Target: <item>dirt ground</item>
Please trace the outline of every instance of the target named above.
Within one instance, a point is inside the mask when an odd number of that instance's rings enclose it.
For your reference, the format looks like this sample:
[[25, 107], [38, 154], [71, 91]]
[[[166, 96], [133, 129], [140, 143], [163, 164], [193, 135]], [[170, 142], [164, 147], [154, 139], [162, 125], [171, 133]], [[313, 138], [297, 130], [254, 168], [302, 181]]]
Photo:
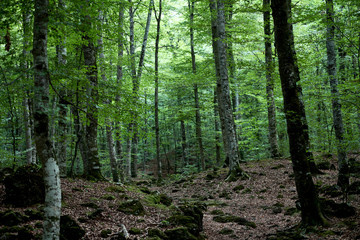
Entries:
[[[290, 159], [249, 161], [241, 166], [249, 175], [251, 179], [225, 183], [226, 169], [220, 169], [215, 172], [211, 170], [182, 178], [178, 176], [171, 180], [167, 179], [163, 185], [157, 186], [148, 179], [138, 179], [131, 185], [123, 185], [119, 187], [125, 191], [110, 190], [114, 184], [107, 182], [91, 182], [80, 179], [62, 179], [63, 204], [62, 209], [62, 214], [71, 216], [77, 220], [86, 233], [83, 239], [109, 239], [115, 233], [119, 232], [123, 223], [128, 231], [132, 228], [141, 229], [140, 233], [130, 235], [130, 239], [139, 239], [146, 238], [148, 229], [157, 228], [164, 230], [170, 227], [165, 224], [167, 219], [178, 205], [184, 202], [199, 201], [207, 205], [207, 209], [204, 213], [203, 224], [203, 234], [210, 240], [243, 239], [267, 239], [278, 231], [282, 231], [295, 226], [300, 223], [300, 213], [296, 212], [292, 214], [291, 210], [296, 210], [295, 202], [297, 197], [292, 171]], [[330, 226], [326, 228], [318, 227], [316, 233], [303, 233], [303, 239], [360, 239], [360, 195], [349, 195], [347, 203], [356, 208], [356, 215], [348, 218], [329, 218]], [[116, 210], [119, 203], [129, 199], [141, 199], [147, 213], [143, 216], [128, 215]], [[220, 223], [214, 221], [214, 210], [244, 218], [256, 224], [256, 228], [240, 225], [236, 223]], [[152, 203], [146, 188], [153, 192], [164, 193], [174, 199], [171, 207]], [[336, 184], [336, 170], [324, 170], [325, 174], [314, 177], [314, 182], [323, 186]], [[12, 207], [3, 204], [4, 194], [4, 186], [0, 184], [0, 211], [4, 211]], [[88, 217], [94, 212], [94, 208], [83, 203], [95, 203], [100, 213], [94, 217]], [[108, 238], [102, 238], [100, 233], [104, 230], [112, 230]], [[339, 203], [343, 201], [342, 197], [333, 197], [334, 201]], [[34, 232], [40, 234], [42, 229], [34, 227]], [[25, 208], [12, 208], [13, 210], [23, 212]], [[351, 183], [359, 179], [351, 177]], [[36, 221], [27, 224], [36, 226]], [[31, 208], [39, 208], [38, 205]]]

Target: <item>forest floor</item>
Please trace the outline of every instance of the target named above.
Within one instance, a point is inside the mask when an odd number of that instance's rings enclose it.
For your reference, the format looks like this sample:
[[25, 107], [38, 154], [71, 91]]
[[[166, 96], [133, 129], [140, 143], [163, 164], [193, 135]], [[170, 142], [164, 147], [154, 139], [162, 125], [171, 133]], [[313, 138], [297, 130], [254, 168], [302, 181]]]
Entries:
[[[109, 182], [91, 182], [80, 179], [62, 179], [63, 198], [62, 215], [68, 215], [77, 220], [86, 233], [83, 239], [109, 239], [121, 230], [122, 223], [130, 233], [130, 239], [146, 239], [149, 228], [156, 228], [163, 231], [170, 228], [167, 219], [178, 205], [185, 202], [201, 202], [207, 206], [203, 218], [203, 235], [210, 240], [243, 239], [266, 239], [275, 236], [277, 232], [289, 229], [299, 224], [300, 220], [300, 212], [296, 210], [295, 202], [297, 197], [290, 160], [286, 159], [271, 160], [245, 162], [242, 167], [249, 175], [251, 179], [225, 183], [226, 169], [211, 170], [197, 174], [165, 180], [160, 187], [148, 179], [138, 179], [131, 185], [115, 185]], [[302, 234], [303, 239], [360, 239], [360, 195], [349, 195], [348, 200], [349, 204], [356, 208], [356, 215], [346, 218], [329, 217], [330, 227], [319, 227], [314, 231]], [[127, 215], [117, 209], [120, 203], [130, 199], [140, 199], [145, 208], [146, 213], [142, 216]], [[221, 213], [241, 217], [256, 224], [256, 228], [249, 225], [240, 225], [233, 222], [221, 223], [214, 221], [214, 216]], [[323, 186], [336, 184], [336, 170], [324, 170], [325, 174], [314, 177], [314, 182]], [[158, 192], [163, 193], [172, 198], [174, 203], [169, 207], [158, 203], [155, 196]], [[37, 220], [26, 224], [34, 226], [34, 232], [41, 233], [41, 226]], [[0, 201], [4, 200], [4, 187], [0, 184]], [[339, 203], [343, 202], [341, 197], [325, 197]], [[8, 209], [11, 207], [0, 202], [0, 212]], [[25, 208], [10, 208], [15, 211], [24, 212]], [[351, 178], [351, 183], [359, 179]], [[34, 210], [40, 206], [33, 206]], [[104, 230], [108, 230], [106, 235]]]

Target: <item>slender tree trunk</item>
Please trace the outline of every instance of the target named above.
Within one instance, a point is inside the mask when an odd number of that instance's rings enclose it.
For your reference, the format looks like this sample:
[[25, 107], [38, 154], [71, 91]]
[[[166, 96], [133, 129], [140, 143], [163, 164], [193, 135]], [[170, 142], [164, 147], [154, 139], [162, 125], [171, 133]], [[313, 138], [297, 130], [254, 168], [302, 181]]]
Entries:
[[219, 134], [220, 128], [218, 118], [219, 115], [218, 110], [217, 99], [216, 88], [214, 91], [214, 101], [213, 99], [214, 107], [214, 117], [215, 135], [215, 141], [216, 159], [216, 165], [219, 166], [220, 166], [221, 153], [220, 138]]
[[[238, 178], [238, 176], [243, 176], [247, 174], [240, 168], [240, 158], [237, 140], [236, 130], [233, 115], [230, 97], [230, 92], [228, 76], [227, 65], [226, 35], [225, 30], [225, 25], [224, 4], [223, 0], [218, 0], [216, 7], [214, 0], [210, 0], [210, 9], [212, 14], [216, 9], [216, 26], [212, 26], [212, 30], [216, 29], [216, 33], [213, 32], [213, 37], [216, 36], [213, 40], [214, 53], [216, 68], [218, 72], [217, 75], [217, 97], [220, 117], [222, 128], [222, 133], [225, 151], [229, 164], [229, 173], [228, 180], [232, 181]], [[215, 24], [215, 20], [212, 20], [212, 25]], [[212, 17], [215, 17], [213, 14]]]
[[291, 157], [295, 178], [295, 182], [301, 209], [302, 224], [306, 226], [311, 225], [323, 225], [326, 221], [322, 214], [316, 190], [312, 178], [306, 152], [306, 143], [302, 117], [303, 116], [299, 90], [297, 83], [300, 79], [298, 67], [296, 61], [292, 28], [290, 21], [291, 4], [291, 0], [272, 0], [271, 8], [273, 13], [275, 36], [275, 43], [278, 53], [279, 67], [284, 103], [285, 114], [287, 122], [287, 129], [289, 140]]
[[[109, 153], [111, 171], [112, 173], [113, 182], [119, 182], [119, 179], [117, 167], [117, 161], [116, 157], [115, 148], [112, 131], [112, 125], [110, 117], [106, 117], [105, 124], [106, 122], [106, 136]], [[104, 22], [104, 17], [102, 11], [99, 12], [100, 28], [99, 26], [100, 37], [98, 40], [99, 58], [99, 62], [101, 74], [102, 79], [105, 84], [107, 81], [105, 70], [105, 59], [103, 42], [102, 31], [102, 26]], [[109, 104], [111, 100], [112, 99], [106, 99], [104, 104]]]
[[187, 147], [186, 140], [186, 133], [184, 120], [180, 120], [181, 136], [182, 156], [182, 167], [187, 165], [188, 162], [187, 157], [187, 149], [186, 145]]
[[[124, 42], [124, 29], [123, 24], [124, 20], [124, 5], [120, 3], [119, 9], [118, 30], [118, 53], [117, 74], [117, 84], [119, 88], [120, 93], [122, 91], [123, 71], [123, 54], [124, 46], [123, 48]], [[116, 138], [116, 151], [117, 157], [120, 161], [120, 166], [122, 166], [122, 154], [121, 133], [121, 123], [117, 121], [116, 126], [115, 132]], [[121, 99], [119, 93], [116, 97], [116, 101], [119, 105], [120, 103]], [[123, 172], [123, 170], [121, 167], [120, 171]], [[123, 174], [121, 174], [122, 178], [123, 178]], [[125, 179], [120, 179], [123, 181]]]
[[[98, 116], [98, 107], [97, 109], [98, 101], [98, 73], [96, 61], [96, 49], [94, 45], [93, 41], [89, 35], [85, 31], [84, 33], [83, 39], [84, 43], [82, 47], [84, 56], [84, 64], [86, 68], [86, 73], [89, 84], [87, 91], [88, 93], [88, 103], [87, 109], [86, 118], [88, 122], [86, 125], [86, 133], [85, 137], [86, 145], [88, 153], [88, 157], [87, 176], [90, 179], [99, 180], [103, 180], [100, 169], [100, 162], [98, 154], [97, 138]], [[85, 30], [91, 29], [91, 17], [88, 15], [86, 15], [82, 24]]]
[[276, 111], [274, 99], [274, 80], [273, 76], [274, 66], [272, 56], [271, 36], [270, 15], [270, 0], [263, 0], [263, 8], [264, 12], [263, 14], [264, 22], [265, 44], [265, 56], [266, 78], [266, 95], [267, 99], [268, 121], [269, 140], [270, 148], [270, 153], [272, 158], [280, 157], [280, 155], [277, 138], [276, 117]]
[[[202, 140], [201, 121], [200, 106], [199, 102], [198, 85], [196, 82], [193, 87], [194, 91], [195, 108], [196, 138], [197, 140], [200, 157], [200, 162], [202, 170], [205, 170], [205, 166], [204, 151]], [[196, 78], [196, 59], [194, 47], [194, 27], [193, 29], [194, 21], [194, 15], [195, 1], [193, 0], [188, 0], [188, 6], [190, 14], [189, 18], [190, 22], [190, 43], [191, 53], [192, 67], [192, 71], [194, 78], [195, 80]]]
[[333, 0], [326, 0], [327, 26], [327, 37], [326, 41], [327, 55], [327, 68], [330, 81], [330, 84], [332, 100], [333, 120], [335, 132], [335, 136], [337, 141], [338, 161], [338, 167], [339, 171], [337, 184], [345, 191], [346, 191], [349, 185], [349, 169], [344, 138], [344, 131], [341, 108], [341, 104], [340, 102], [338, 88], [337, 89], [338, 82], [336, 70], [336, 56], [334, 34], [335, 34], [334, 17]]
[[[33, 156], [33, 152], [32, 135], [31, 123], [30, 110], [30, 101], [26, 95], [23, 100], [23, 109], [24, 121], [24, 125], [26, 152], [26, 160], [29, 165], [36, 162], [35, 156]], [[24, 2], [23, 11], [23, 34], [24, 38], [23, 43], [23, 58], [22, 67], [24, 71], [28, 71], [28, 60], [30, 53], [27, 49], [30, 44], [30, 24], [31, 16], [30, 9]], [[26, 78], [28, 82], [30, 76], [26, 72]]]
[[35, 86], [34, 91], [34, 112], [35, 138], [36, 146], [38, 155], [43, 167], [44, 172], [45, 192], [45, 202], [44, 213], [45, 213], [43, 225], [44, 229], [43, 235], [43, 239], [50, 239], [55, 240], [59, 239], [61, 206], [61, 191], [59, 169], [55, 158], [53, 146], [49, 134], [49, 118], [48, 114], [49, 106], [49, 87], [50, 75], [48, 70], [47, 47], [48, 17], [48, 0], [35, 0], [34, 25], [33, 46], [34, 70], [34, 82]]
[[[61, 177], [66, 177], [67, 171], [66, 165], [67, 155], [67, 123], [66, 119], [68, 110], [67, 108], [66, 101], [63, 100], [66, 95], [66, 90], [63, 86], [59, 91], [60, 97], [58, 104], [59, 109], [58, 116], [58, 123], [59, 131], [57, 153], [57, 158], [59, 166], [60, 174]], [[60, 44], [56, 46], [56, 49], [58, 61], [58, 66], [64, 69], [67, 62], [66, 58], [67, 54], [67, 50], [65, 46], [65, 38], [60, 40]], [[59, 0], [58, 5], [61, 12], [65, 10], [65, 5], [63, 1]], [[62, 24], [64, 12], [59, 13], [59, 19], [60, 25]]]
[[158, 13], [157, 15], [155, 11], [155, 15], [157, 23], [157, 30], [155, 46], [155, 101], [154, 99], [155, 107], [155, 128], [156, 150], [156, 154], [157, 176], [160, 181], [162, 178], [162, 165], [160, 157], [160, 141], [159, 120], [159, 101], [158, 97], [159, 79], [158, 64], [159, 61], [158, 56], [159, 52], [160, 32], [160, 28], [162, 13], [162, 0], [159, 0], [159, 8]]

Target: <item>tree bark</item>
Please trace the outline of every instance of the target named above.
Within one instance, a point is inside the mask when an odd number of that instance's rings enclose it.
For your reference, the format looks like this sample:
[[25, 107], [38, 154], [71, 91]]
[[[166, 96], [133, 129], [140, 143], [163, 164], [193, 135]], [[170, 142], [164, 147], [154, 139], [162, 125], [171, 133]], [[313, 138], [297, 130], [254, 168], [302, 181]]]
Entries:
[[85, 15], [83, 20], [84, 34], [83, 39], [85, 43], [82, 47], [84, 56], [84, 63], [86, 70], [86, 75], [89, 82], [87, 91], [88, 95], [86, 118], [88, 122], [85, 129], [85, 138], [88, 155], [87, 162], [87, 178], [95, 180], [101, 180], [104, 178], [101, 174], [100, 167], [100, 163], [98, 153], [97, 138], [98, 116], [98, 107], [97, 109], [98, 101], [98, 73], [96, 59], [96, 49], [94, 45], [93, 41], [89, 35], [87, 34], [85, 29], [91, 29], [91, 18], [89, 15]]
[[338, 83], [336, 68], [336, 55], [334, 35], [335, 33], [334, 17], [333, 0], [326, 0], [327, 29], [327, 37], [326, 41], [327, 55], [327, 68], [330, 81], [331, 94], [332, 98], [332, 110], [336, 141], [337, 141], [338, 165], [338, 177], [337, 184], [341, 187], [343, 191], [346, 191], [349, 185], [349, 169], [344, 138], [344, 130], [342, 117], [341, 106], [338, 89], [337, 87]]
[[[29, 164], [36, 163], [36, 157], [33, 153], [32, 132], [31, 124], [30, 109], [30, 100], [26, 95], [23, 100], [23, 104], [24, 126], [25, 137], [26, 155], [26, 162]], [[30, 53], [27, 49], [30, 44], [30, 26], [31, 16], [30, 9], [24, 2], [23, 9], [23, 40], [23, 56], [22, 67], [25, 73], [28, 69], [28, 64], [29, 66], [28, 60]], [[29, 79], [29, 74], [26, 74], [27, 82]]]
[[[68, 110], [67, 108], [66, 101], [63, 100], [66, 95], [66, 90], [63, 86], [59, 91], [60, 97], [58, 104], [59, 110], [58, 114], [59, 118], [58, 121], [59, 131], [57, 153], [57, 158], [59, 166], [60, 174], [61, 177], [66, 177], [67, 171], [66, 165], [67, 155], [67, 123], [66, 118]], [[66, 58], [67, 54], [67, 50], [65, 46], [65, 37], [62, 39], [60, 39], [60, 44], [56, 46], [58, 65], [59, 66], [64, 69], [67, 62]], [[65, 11], [65, 5], [63, 1], [59, 0], [58, 7], [61, 11]], [[59, 12], [59, 24], [63, 23], [63, 12]]]
[[274, 99], [274, 80], [273, 76], [274, 66], [272, 56], [271, 36], [270, 15], [270, 0], [263, 0], [263, 15], [264, 23], [265, 45], [265, 57], [266, 79], [266, 97], [267, 101], [268, 121], [268, 125], [270, 150], [270, 154], [272, 158], [280, 157], [280, 155], [277, 138], [276, 117], [276, 111]]
[[157, 15], [155, 11], [155, 16], [157, 23], [157, 30], [155, 46], [155, 98], [154, 102], [155, 106], [155, 129], [156, 151], [156, 156], [157, 174], [158, 180], [162, 180], [162, 165], [160, 157], [160, 141], [159, 120], [159, 101], [158, 97], [159, 79], [159, 68], [158, 70], [159, 61], [158, 56], [159, 52], [160, 32], [160, 28], [162, 13], [162, 0], [159, 0], [159, 8], [158, 13]]
[[[195, 112], [195, 118], [196, 138], [197, 140], [200, 157], [200, 163], [202, 170], [205, 170], [205, 166], [204, 151], [202, 139], [201, 121], [200, 106], [199, 102], [198, 85], [199, 84], [195, 83], [193, 88], [194, 90]], [[191, 56], [192, 68], [192, 72], [194, 76], [194, 79], [196, 79], [196, 57], [194, 47], [194, 27], [193, 29], [194, 21], [195, 1], [191, 0], [188, 0], [188, 6], [190, 14], [189, 16], [190, 24], [190, 42]]]
[[47, 49], [48, 17], [48, 0], [35, 0], [33, 47], [34, 71], [34, 118], [35, 140], [38, 155], [43, 167], [44, 172], [45, 194], [44, 220], [43, 224], [44, 230], [43, 235], [43, 239], [51, 239], [55, 240], [59, 239], [61, 206], [61, 190], [59, 173], [59, 169], [55, 157], [53, 146], [49, 134], [49, 118], [48, 114], [49, 110], [49, 87], [50, 75], [48, 69]]
[[296, 63], [296, 55], [294, 47], [294, 38], [290, 21], [291, 0], [272, 0], [271, 6], [274, 20], [275, 42], [278, 54], [279, 67], [284, 103], [284, 108], [287, 124], [287, 130], [289, 139], [291, 159], [292, 161], [296, 187], [301, 207], [301, 212], [302, 224], [306, 226], [311, 225], [323, 225], [326, 221], [322, 214], [317, 194], [310, 171], [309, 164], [307, 160], [305, 135], [302, 118], [302, 112], [298, 86], [297, 85], [300, 79], [298, 67]]
[[216, 5], [214, 0], [210, 0], [210, 9], [212, 14], [212, 18], [214, 18], [213, 12], [216, 12], [216, 20], [212, 19], [212, 30], [217, 30], [213, 34], [213, 47], [217, 76], [217, 86], [216, 88], [220, 119], [222, 127], [222, 133], [226, 157], [229, 163], [229, 175], [227, 179], [230, 181], [235, 180], [239, 176], [243, 176], [245, 175], [244, 171], [240, 168], [240, 158], [237, 140], [236, 131], [230, 97], [230, 92], [227, 67], [227, 59], [226, 40], [225, 25], [224, 4], [223, 0], [218, 0]]

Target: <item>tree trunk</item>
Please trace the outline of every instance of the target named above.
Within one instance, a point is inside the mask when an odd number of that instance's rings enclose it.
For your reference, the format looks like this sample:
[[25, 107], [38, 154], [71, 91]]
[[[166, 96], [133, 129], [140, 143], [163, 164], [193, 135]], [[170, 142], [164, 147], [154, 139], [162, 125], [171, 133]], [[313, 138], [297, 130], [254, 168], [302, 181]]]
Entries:
[[296, 53], [295, 53], [292, 27], [290, 23], [291, 0], [272, 0], [271, 8], [273, 13], [275, 36], [275, 43], [278, 53], [279, 67], [284, 103], [284, 108], [287, 124], [287, 130], [289, 138], [290, 151], [295, 178], [295, 182], [301, 209], [302, 224], [306, 226], [311, 225], [323, 225], [326, 221], [321, 212], [317, 193], [311, 175], [306, 152], [306, 143], [302, 117], [302, 112], [298, 87], [297, 83], [300, 79], [298, 67], [296, 63]]
[[181, 136], [182, 156], [182, 167], [187, 165], [188, 161], [187, 160], [187, 151], [186, 136], [185, 125], [184, 120], [180, 120]]
[[336, 56], [334, 35], [335, 33], [334, 17], [333, 0], [326, 0], [327, 27], [327, 37], [326, 41], [327, 55], [327, 68], [330, 81], [331, 94], [332, 98], [332, 108], [333, 120], [335, 132], [335, 136], [337, 141], [338, 163], [338, 167], [339, 171], [337, 184], [341, 187], [343, 191], [346, 191], [349, 185], [349, 169], [344, 138], [344, 131], [341, 108], [341, 104], [340, 102], [338, 88], [337, 89], [338, 82], [336, 70]]
[[[228, 76], [227, 65], [226, 35], [225, 30], [225, 25], [224, 4], [223, 0], [218, 0], [215, 8], [215, 0], [210, 0], [210, 9], [213, 14], [217, 6], [217, 11], [216, 26], [212, 26], [212, 30], [216, 29], [216, 33], [213, 32], [213, 37], [216, 36], [213, 40], [214, 55], [216, 68], [218, 72], [217, 75], [217, 96], [220, 119], [222, 127], [222, 133], [226, 157], [229, 163], [229, 173], [228, 180], [232, 181], [238, 178], [238, 176], [242, 176], [246, 175], [240, 167], [240, 158], [237, 140], [236, 131], [230, 97], [230, 92]], [[212, 25], [216, 23], [212, 20]]]
[[214, 107], [214, 117], [215, 135], [215, 140], [216, 158], [216, 165], [219, 166], [220, 166], [221, 150], [220, 142], [220, 138], [219, 134], [220, 128], [218, 118], [219, 113], [218, 112], [217, 98], [216, 89], [214, 91], [214, 101], [213, 99]]
[[[202, 140], [201, 121], [200, 109], [199, 98], [198, 89], [198, 85], [199, 84], [195, 83], [193, 88], [194, 88], [195, 113], [196, 136], [200, 157], [200, 163], [202, 170], [205, 170], [205, 166], [204, 151]], [[194, 21], [194, 13], [195, 1], [191, 0], [188, 0], [188, 6], [190, 14], [189, 18], [190, 22], [190, 44], [191, 52], [192, 68], [193, 78], [196, 82], [196, 62], [194, 46], [194, 27], [193, 29]]]
[[[101, 174], [100, 167], [100, 163], [98, 153], [97, 138], [98, 116], [98, 107], [97, 109], [98, 101], [98, 73], [96, 61], [96, 49], [94, 45], [93, 41], [90, 36], [89, 37], [85, 31], [83, 38], [84, 44], [82, 47], [84, 56], [84, 64], [86, 68], [86, 75], [89, 82], [87, 91], [88, 95], [88, 103], [87, 107], [86, 118], [88, 122], [86, 125], [85, 136], [86, 145], [88, 153], [87, 165], [87, 178], [95, 180], [101, 180], [104, 178]], [[83, 26], [85, 30], [87, 29], [91, 29], [91, 17], [87, 14], [84, 18]]]
[[35, 141], [38, 155], [43, 167], [44, 172], [45, 194], [44, 220], [43, 224], [44, 230], [43, 235], [43, 239], [50, 239], [55, 240], [59, 239], [61, 206], [61, 190], [59, 173], [59, 169], [55, 159], [53, 146], [49, 134], [49, 118], [48, 114], [49, 106], [49, 87], [50, 75], [48, 70], [47, 47], [48, 17], [48, 0], [35, 0], [33, 47], [34, 71], [34, 117]]
[[274, 80], [273, 76], [274, 66], [272, 56], [271, 35], [270, 12], [270, 0], [263, 0], [263, 8], [264, 12], [263, 14], [264, 22], [265, 44], [265, 56], [266, 78], [266, 96], [267, 100], [268, 120], [269, 141], [270, 147], [270, 153], [272, 158], [280, 157], [280, 155], [277, 138], [276, 119], [276, 111], [274, 99]]
[[[68, 110], [66, 105], [66, 101], [63, 100], [66, 95], [66, 90], [63, 86], [59, 91], [60, 98], [58, 104], [59, 109], [58, 116], [59, 117], [58, 122], [59, 131], [57, 153], [57, 158], [59, 166], [60, 174], [61, 177], [66, 177], [67, 171], [66, 165], [67, 155], [67, 137], [66, 139], [67, 133], [67, 123], [66, 118]], [[59, 67], [64, 69], [67, 62], [66, 58], [67, 54], [67, 50], [65, 46], [65, 37], [62, 39], [60, 39], [60, 44], [56, 46], [57, 58]], [[65, 5], [63, 1], [59, 0], [58, 5], [60, 11], [65, 11]], [[60, 12], [58, 21], [61, 26], [63, 19], [63, 12]]]
[[157, 30], [155, 46], [155, 101], [154, 99], [155, 105], [155, 128], [156, 150], [156, 156], [157, 174], [158, 180], [162, 180], [162, 165], [160, 157], [160, 142], [159, 121], [159, 104], [158, 93], [159, 81], [158, 58], [159, 49], [160, 33], [160, 28], [162, 12], [162, 0], [159, 0], [159, 10], [157, 15], [155, 11], [155, 16], [157, 23]]
[[118, 174], [117, 165], [116, 155], [113, 137], [112, 134], [112, 129], [110, 120], [108, 119], [106, 126], [107, 144], [108, 144], [110, 160], [111, 172], [112, 172], [113, 182], [119, 182], [119, 178]]
[[[33, 155], [32, 132], [31, 126], [30, 107], [30, 101], [26, 95], [23, 100], [23, 104], [24, 126], [25, 137], [26, 155], [26, 162], [29, 164], [36, 163], [36, 159]], [[30, 23], [31, 17], [30, 8], [24, 4], [23, 9], [23, 36], [24, 40], [23, 41], [23, 56], [22, 67], [25, 72], [28, 68], [28, 60], [30, 52], [27, 50], [30, 44]], [[29, 81], [29, 74], [26, 74], [26, 81]]]

